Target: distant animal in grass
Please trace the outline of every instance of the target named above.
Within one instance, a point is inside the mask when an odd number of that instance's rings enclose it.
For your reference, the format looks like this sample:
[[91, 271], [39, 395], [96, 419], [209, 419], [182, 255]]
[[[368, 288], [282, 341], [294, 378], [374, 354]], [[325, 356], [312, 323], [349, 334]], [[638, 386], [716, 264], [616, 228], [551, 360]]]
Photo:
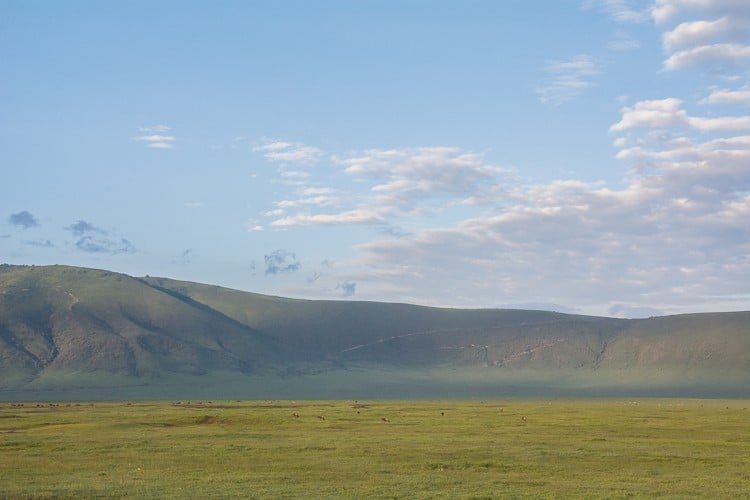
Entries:
[[386, 417], [382, 417], [381, 420], [382, 421], [388, 423], [391, 421]]

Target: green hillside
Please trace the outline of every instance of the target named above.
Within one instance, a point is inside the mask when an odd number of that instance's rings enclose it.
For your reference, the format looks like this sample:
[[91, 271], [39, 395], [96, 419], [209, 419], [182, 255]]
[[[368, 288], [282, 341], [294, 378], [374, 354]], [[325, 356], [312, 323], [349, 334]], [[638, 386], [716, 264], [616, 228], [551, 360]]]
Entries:
[[123, 394], [157, 396], [216, 390], [229, 395], [239, 392], [272, 397], [330, 397], [342, 394], [422, 395], [438, 394], [488, 394], [510, 390], [518, 393], [587, 391], [597, 393], [651, 391], [661, 394], [750, 394], [750, 312], [699, 314], [632, 320], [573, 315], [541, 311], [446, 309], [373, 302], [297, 300], [249, 293], [208, 285], [157, 278], [135, 278], [107, 271], [61, 266], [4, 266], [0, 266], [0, 394], [18, 394], [33, 390], [64, 390], [71, 394], [98, 388], [100, 396]]

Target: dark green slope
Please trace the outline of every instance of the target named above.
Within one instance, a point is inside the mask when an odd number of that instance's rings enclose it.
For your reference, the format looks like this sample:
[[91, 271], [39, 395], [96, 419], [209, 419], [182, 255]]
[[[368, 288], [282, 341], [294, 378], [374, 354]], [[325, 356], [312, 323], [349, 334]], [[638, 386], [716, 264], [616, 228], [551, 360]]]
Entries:
[[146, 278], [147, 282], [160, 289], [167, 289], [213, 308], [278, 340], [287, 360], [312, 362], [326, 360], [344, 363], [370, 363], [401, 366], [429, 366], [446, 364], [554, 368], [594, 367], [599, 363], [602, 352], [608, 341], [628, 324], [625, 320], [572, 315], [542, 311], [446, 309], [400, 304], [346, 301], [319, 301], [286, 299], [236, 291], [219, 287], [159, 278]]
[[0, 266], [0, 388], [22, 380], [31, 380], [45, 372], [74, 371], [88, 373], [105, 373], [139, 377], [172, 372], [198, 374], [215, 369], [228, 369], [249, 373], [263, 364], [274, 364], [277, 355], [273, 343], [251, 328], [206, 307], [194, 305], [157, 290], [134, 278], [111, 272], [62, 266], [38, 267]]

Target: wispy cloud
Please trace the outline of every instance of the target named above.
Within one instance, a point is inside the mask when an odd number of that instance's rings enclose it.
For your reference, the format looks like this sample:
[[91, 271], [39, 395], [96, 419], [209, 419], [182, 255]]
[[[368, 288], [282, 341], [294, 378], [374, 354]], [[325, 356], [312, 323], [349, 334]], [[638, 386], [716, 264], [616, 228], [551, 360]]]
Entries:
[[648, 11], [640, 9], [632, 4], [636, 3], [629, 0], [584, 0], [581, 6], [585, 9], [597, 8], [606, 14], [612, 21], [622, 24], [635, 24], [647, 22], [649, 19], [649, 15]]
[[641, 44], [638, 40], [633, 38], [626, 32], [619, 30], [618, 29], [607, 43], [607, 49], [615, 51], [628, 51], [640, 48]]
[[252, 148], [253, 151], [261, 153], [266, 159], [277, 162], [294, 163], [298, 164], [311, 165], [317, 163], [323, 152], [316, 147], [306, 145], [299, 142], [271, 141]]
[[162, 135], [170, 130], [170, 128], [164, 125], [157, 125], [150, 127], [140, 127], [138, 131], [146, 135], [135, 136], [133, 140], [144, 142], [148, 148], [165, 149], [173, 149], [176, 137], [171, 135]]
[[583, 94], [586, 90], [594, 85], [593, 79], [602, 72], [599, 66], [590, 55], [580, 54], [569, 60], [557, 60], [548, 62], [544, 68], [547, 77], [536, 90], [539, 100], [543, 103], [557, 106], [574, 99]]
[[262, 212], [265, 217], [276, 217], [269, 225], [277, 228], [299, 226], [357, 224], [383, 224], [394, 219], [432, 211], [443, 211], [453, 204], [466, 204], [479, 205], [492, 202], [494, 196], [502, 187], [499, 180], [508, 175], [512, 175], [512, 169], [486, 164], [480, 154], [449, 147], [422, 147], [416, 148], [381, 150], [373, 149], [331, 157], [331, 163], [341, 169], [340, 173], [349, 178], [354, 184], [353, 189], [348, 191], [322, 186], [310, 186], [296, 187], [295, 196], [275, 201], [275, 209]]
[[20, 212], [12, 214], [8, 217], [8, 221], [9, 221], [11, 225], [19, 227], [25, 230], [39, 225], [39, 223], [35, 217], [28, 211], [25, 210]]
[[52, 242], [52, 241], [48, 239], [46, 240], [36, 240], [24, 241], [24, 244], [31, 246], [33, 246], [43, 248], [54, 248], [55, 246]]

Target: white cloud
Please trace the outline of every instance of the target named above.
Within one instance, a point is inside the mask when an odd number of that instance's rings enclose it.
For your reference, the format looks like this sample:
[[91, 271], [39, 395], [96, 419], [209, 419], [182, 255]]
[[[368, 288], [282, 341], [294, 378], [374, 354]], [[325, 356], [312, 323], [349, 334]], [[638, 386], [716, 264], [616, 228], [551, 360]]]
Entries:
[[633, 2], [626, 0], [587, 0], [582, 3], [583, 8], [598, 8], [607, 14], [615, 22], [624, 24], [641, 23], [646, 22], [649, 18], [648, 11], [640, 10], [633, 6]]
[[723, 44], [704, 45], [676, 52], [666, 59], [664, 63], [664, 70], [671, 71], [708, 62], [727, 62], [732, 63], [750, 60], [750, 46], [730, 43]]
[[713, 89], [710, 94], [704, 101], [710, 104], [750, 104], [750, 89], [746, 88], [740, 90], [718, 89]]
[[544, 71], [548, 76], [545, 80], [536, 90], [539, 100], [544, 104], [559, 105], [578, 97], [587, 89], [593, 86], [593, 78], [602, 72], [590, 55], [580, 54], [569, 60], [559, 61], [551, 61], [545, 66]]
[[642, 127], [664, 129], [676, 127], [687, 127], [706, 132], [724, 130], [739, 130], [750, 129], [750, 116], [698, 117], [689, 116], [681, 107], [682, 100], [674, 98], [666, 98], [668, 99], [640, 101], [632, 107], [623, 107], [621, 120], [610, 127], [610, 132], [620, 132], [628, 129]]
[[741, 40], [747, 37], [749, 28], [747, 19], [741, 18], [725, 16], [712, 21], [700, 21], [686, 22], [679, 24], [674, 30], [664, 33], [662, 36], [664, 48], [670, 52], [683, 47], [702, 45], [709, 41], [716, 40], [717, 38], [733, 40]]
[[[332, 164], [339, 166], [352, 183], [351, 189], [343, 191], [324, 186], [298, 186], [293, 196], [272, 202], [277, 208], [286, 212], [300, 211], [275, 220], [270, 224], [275, 227], [300, 225], [363, 224], [384, 223], [398, 218], [422, 216], [430, 212], [448, 210], [452, 204], [489, 204], [496, 201], [495, 195], [501, 188], [501, 179], [512, 173], [509, 169], [486, 164], [479, 154], [449, 147], [420, 147], [416, 148], [382, 150], [372, 149], [332, 158]], [[321, 209], [334, 206], [343, 208], [336, 213], [308, 213], [311, 208]], [[268, 216], [284, 215], [270, 210]]]
[[171, 128], [165, 125], [152, 125], [154, 126], [143, 127], [139, 127], [139, 132], [144, 133], [164, 133], [169, 131], [170, 129]]
[[[735, 310], [750, 281], [750, 177], [750, 134], [715, 136], [717, 132], [749, 126], [744, 117], [694, 117], [685, 112], [679, 98], [640, 102], [622, 109], [622, 119], [612, 128], [628, 134], [617, 139], [620, 157], [633, 163], [626, 183], [620, 190], [577, 180], [562, 180], [541, 184], [522, 184], [515, 178], [498, 203], [453, 222], [415, 230], [397, 237], [385, 237], [359, 245], [360, 259], [340, 265], [318, 281], [319, 285], [348, 281], [366, 284], [357, 295], [367, 300], [387, 291], [390, 300], [442, 305], [475, 307], [524, 302], [547, 302], [579, 307], [586, 313], [637, 316], [714, 309]], [[353, 157], [350, 166], [357, 175], [389, 179], [403, 151], [397, 150]], [[450, 283], [450, 294], [435, 293]]]
[[253, 147], [253, 151], [262, 153], [264, 157], [272, 161], [278, 162], [291, 163], [310, 165], [317, 163], [322, 155], [322, 151], [320, 149], [297, 142], [273, 141], [259, 146]]
[[[133, 139], [137, 141], [145, 142], [147, 147], [159, 149], [173, 149], [176, 138], [170, 135], [163, 135], [160, 133], [150, 133], [152, 134], [138, 136]], [[167, 132], [170, 128], [163, 125], [158, 125], [151, 127], [143, 127], [139, 128], [139, 132]]]
[[607, 48], [610, 50], [619, 51], [625, 51], [634, 50], [640, 48], [641, 44], [639, 41], [633, 38], [625, 32], [621, 31], [616, 31], [614, 35], [607, 44]]
[[270, 225], [274, 227], [287, 227], [317, 225], [334, 225], [357, 224], [375, 224], [384, 222], [382, 216], [375, 210], [356, 209], [338, 213], [324, 214], [299, 214], [275, 220]]
[[737, 12], [747, 11], [748, 3], [746, 0], [656, 0], [651, 10], [651, 14], [654, 20], [658, 24], [665, 23], [681, 15], [699, 12], [704, 12], [712, 13], [724, 11]]

